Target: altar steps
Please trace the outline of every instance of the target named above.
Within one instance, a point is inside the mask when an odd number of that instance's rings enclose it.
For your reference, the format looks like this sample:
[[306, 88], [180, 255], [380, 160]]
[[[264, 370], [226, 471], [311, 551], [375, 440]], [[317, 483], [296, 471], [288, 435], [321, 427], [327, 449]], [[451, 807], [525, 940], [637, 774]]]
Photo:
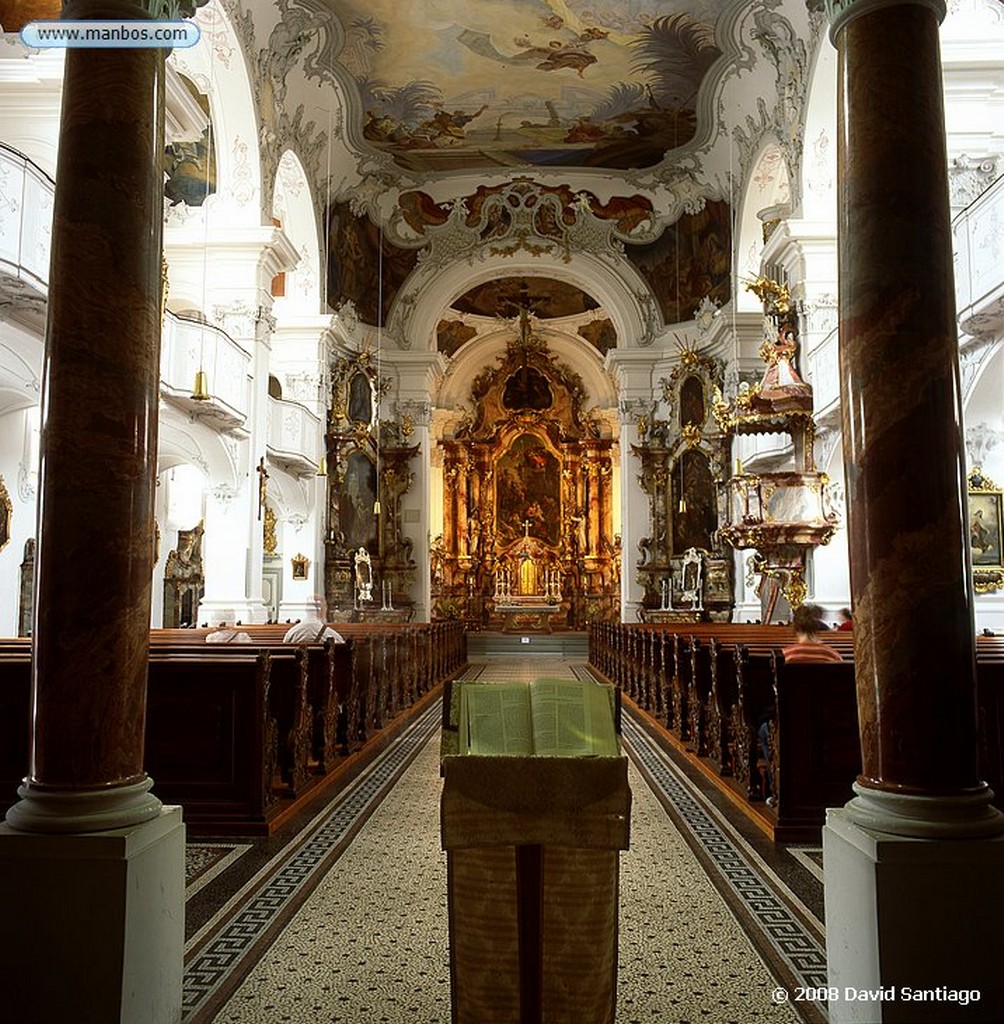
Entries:
[[533, 656], [558, 657], [586, 661], [588, 657], [588, 634], [584, 632], [567, 632], [548, 634], [531, 634], [484, 632], [468, 632], [467, 637], [467, 659], [501, 658]]

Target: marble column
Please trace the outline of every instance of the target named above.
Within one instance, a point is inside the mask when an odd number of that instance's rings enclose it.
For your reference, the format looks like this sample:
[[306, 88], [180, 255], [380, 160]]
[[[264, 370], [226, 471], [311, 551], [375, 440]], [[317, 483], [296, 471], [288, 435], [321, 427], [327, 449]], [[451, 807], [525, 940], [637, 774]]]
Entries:
[[849, 814], [860, 823], [907, 835], [1000, 832], [1004, 821], [989, 805], [990, 793], [977, 772], [974, 629], [965, 516], [966, 490], [944, 122], [938, 41], [939, 0], [891, 5], [863, 4], [858, 0], [833, 25], [839, 64], [838, 126], [840, 363], [852, 588], [855, 607], [855, 648], [863, 769]]
[[[158, 816], [160, 805], [143, 770], [147, 654], [154, 548], [153, 508], [157, 449], [161, 276], [162, 183], [158, 172], [163, 149], [164, 51], [155, 49], [69, 49], [66, 56], [57, 182], [54, 203], [47, 335], [44, 353], [36, 601], [33, 659], [33, 738], [30, 772], [6, 821], [22, 831], [83, 832], [132, 824]], [[138, 16], [137, 5], [113, 0], [65, 3], [64, 18], [129, 20]]]
[[[11, 1020], [73, 1021], [79, 1024], [173, 1024], [180, 1019], [184, 931], [184, 828], [179, 807], [162, 807], [143, 768], [148, 643], [154, 552], [154, 501], [158, 420], [165, 53], [161, 49], [69, 49], [65, 60], [44, 358], [30, 763], [20, 796], [0, 830], [0, 948], [21, 950], [17, 984], [5, 996], [4, 1015]], [[130, 21], [165, 15], [168, 5], [157, 2], [155, 11], [123, 0], [66, 0], [62, 16], [68, 20]]]
[[[831, 38], [838, 51], [839, 344], [851, 583], [855, 607], [855, 659], [863, 769], [847, 807], [829, 810], [823, 834], [829, 982], [839, 996], [828, 1003], [831, 1023], [931, 1021], [990, 1021], [1004, 1017], [1004, 994], [991, 948], [1004, 891], [1004, 818], [990, 803], [992, 795], [978, 772], [973, 609], [965, 515], [966, 492], [938, 24], [945, 11], [940, 0], [831, 2]], [[977, 989], [979, 1005], [917, 1002], [907, 991]]]

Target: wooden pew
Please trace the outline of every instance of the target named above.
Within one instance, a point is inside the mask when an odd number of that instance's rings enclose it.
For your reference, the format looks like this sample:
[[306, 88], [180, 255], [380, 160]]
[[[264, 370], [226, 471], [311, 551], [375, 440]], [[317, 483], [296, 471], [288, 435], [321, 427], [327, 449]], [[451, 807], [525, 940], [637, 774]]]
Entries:
[[0, 645], [0, 814], [4, 812], [17, 801], [17, 790], [28, 773], [29, 759], [31, 684], [30, 643], [2, 641]]
[[[713, 779], [748, 806], [754, 818], [780, 841], [817, 840], [826, 806], [843, 805], [852, 795], [851, 784], [861, 770], [853, 666], [853, 632], [827, 631], [820, 639], [840, 652], [843, 663], [830, 665], [784, 664], [780, 651], [794, 636], [788, 627], [701, 623], [619, 625], [606, 623], [594, 626], [590, 634], [590, 662], [608, 678], [613, 671], [637, 697], [637, 703], [664, 724], [681, 749]], [[1004, 637], [978, 637], [976, 642], [979, 769], [1001, 803], [1004, 796]], [[770, 731], [768, 764], [761, 759], [756, 730], [767, 708], [775, 709]], [[764, 807], [764, 774], [772, 776], [777, 805]], [[660, 646], [663, 653], [661, 681], [658, 667]], [[657, 715], [660, 691], [666, 696]]]
[[187, 823], [209, 825], [221, 831], [267, 832], [269, 823], [279, 811], [279, 795], [273, 786], [279, 762], [279, 730], [270, 710], [272, 655], [267, 651], [244, 645], [220, 646], [212, 652], [151, 649], [148, 682], [145, 763], [159, 797], [166, 803], [182, 804]]
[[841, 806], [853, 797], [852, 784], [862, 770], [853, 664], [848, 662], [824, 664], [788, 663], [780, 661], [777, 667], [777, 704], [775, 724], [771, 731], [771, 770], [775, 782], [777, 819], [774, 831], [775, 840], [783, 842], [815, 841], [825, 820], [825, 808]]
[[[278, 819], [336, 769], [344, 755], [360, 748], [370, 734], [466, 663], [464, 636], [461, 624], [335, 624], [346, 643], [284, 645], [286, 624], [240, 626], [252, 637], [252, 644], [205, 644], [207, 629], [151, 630], [147, 708], [145, 764], [161, 800], [183, 805], [187, 822], [199, 830], [246, 834], [266, 834]], [[25, 638], [0, 639], [0, 807], [7, 809], [16, 799], [16, 789], [28, 771], [31, 641]]]

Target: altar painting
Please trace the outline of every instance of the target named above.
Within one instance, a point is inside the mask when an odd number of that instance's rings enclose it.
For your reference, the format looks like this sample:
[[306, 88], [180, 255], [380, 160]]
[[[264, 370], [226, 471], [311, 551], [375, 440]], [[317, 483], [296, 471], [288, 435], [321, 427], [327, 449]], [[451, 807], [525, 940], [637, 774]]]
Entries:
[[376, 520], [374, 512], [377, 485], [375, 465], [367, 455], [359, 451], [349, 454], [339, 498], [340, 525], [343, 533], [345, 546], [351, 550], [376, 547]]
[[684, 500], [673, 511], [673, 550], [680, 552], [693, 548], [708, 551], [714, 549], [713, 536], [718, 527], [717, 496], [716, 485], [706, 455], [700, 451], [684, 451], [674, 471], [674, 487]]
[[502, 548], [524, 535], [534, 537], [555, 548], [559, 544], [561, 515], [560, 484], [561, 477], [559, 461], [537, 436], [523, 433], [517, 437], [499, 460], [496, 469], [496, 505], [497, 513], [496, 534]]

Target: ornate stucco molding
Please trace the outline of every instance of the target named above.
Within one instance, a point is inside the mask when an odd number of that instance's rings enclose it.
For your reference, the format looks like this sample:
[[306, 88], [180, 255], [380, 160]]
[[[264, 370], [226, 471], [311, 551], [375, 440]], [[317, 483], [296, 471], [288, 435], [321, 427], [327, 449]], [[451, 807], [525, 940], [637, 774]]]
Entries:
[[1002, 158], [998, 153], [977, 159], [971, 158], [965, 154], [961, 154], [949, 163], [949, 184], [952, 210], [959, 210], [968, 206], [996, 181], [1000, 173]]
[[970, 466], [980, 466], [989, 462], [993, 451], [1004, 442], [1004, 432], [991, 426], [985, 422], [980, 422], [965, 429], [965, 445]]
[[[143, 17], [155, 20], [174, 21], [192, 17], [198, 8], [206, 5], [209, 0], [101, 0], [101, 17], [107, 19], [112, 16], [111, 7], [122, 9], [120, 16], [122, 20], [133, 20]], [[95, 5], [95, 0], [64, 0], [62, 14], [63, 20], [86, 20]]]

